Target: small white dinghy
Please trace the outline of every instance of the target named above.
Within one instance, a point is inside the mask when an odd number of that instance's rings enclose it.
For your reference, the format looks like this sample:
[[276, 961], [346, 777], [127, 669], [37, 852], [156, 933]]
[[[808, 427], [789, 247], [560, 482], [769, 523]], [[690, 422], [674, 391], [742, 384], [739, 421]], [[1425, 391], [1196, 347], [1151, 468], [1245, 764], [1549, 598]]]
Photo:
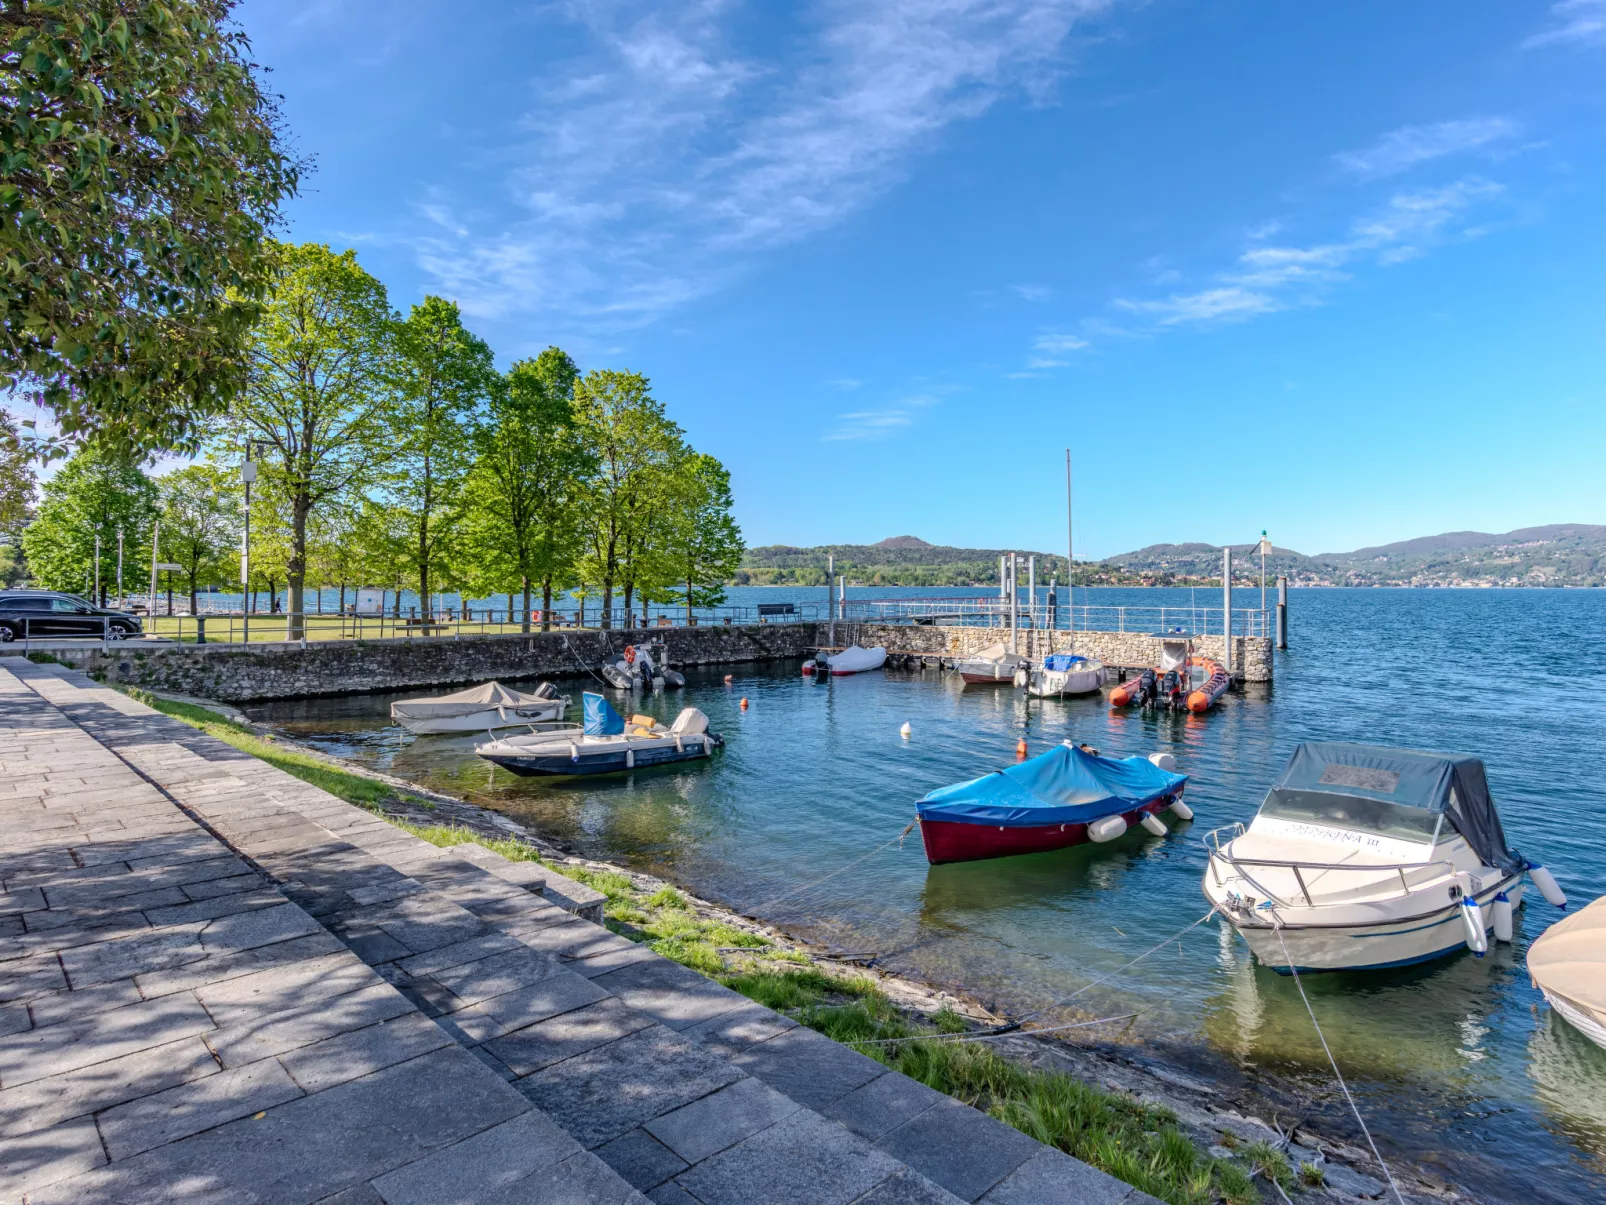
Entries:
[[570, 728], [509, 737], [477, 746], [476, 754], [521, 776], [585, 775], [629, 770], [710, 756], [723, 742], [719, 736], [708, 731], [707, 715], [692, 706], [682, 710], [672, 725], [667, 727], [647, 715], [634, 715], [627, 721], [600, 695], [588, 692], [583, 694], [585, 722], [583, 728]]
[[855, 644], [844, 650], [826, 658], [826, 663], [832, 676], [843, 676], [882, 668], [887, 658], [887, 650], [883, 647], [864, 648]]
[[1515, 910], [1522, 905], [1526, 875], [1551, 903], [1566, 903], [1549, 872], [1508, 848], [1480, 759], [1333, 742], [1306, 742], [1297, 748], [1247, 829], [1241, 824], [1208, 834], [1204, 893], [1216, 909], [1243, 935], [1259, 961], [1279, 972], [1383, 969], [1419, 963], [1468, 948], [1481, 957], [1491, 940], [1512, 941]]
[[1009, 651], [1004, 643], [998, 642], [957, 661], [955, 667], [966, 684], [1014, 684], [1018, 673], [1029, 673], [1031, 666], [1030, 660], [1026, 657]]
[[1606, 1049], [1606, 897], [1601, 897], [1574, 915], [1553, 924], [1531, 945], [1527, 957], [1528, 970], [1534, 982], [1554, 1010], [1596, 1044]]
[[1044, 658], [1042, 665], [1031, 669], [1026, 684], [1027, 692], [1035, 697], [1051, 697], [1098, 693], [1102, 684], [1104, 667], [1102, 662], [1077, 655], [1063, 654], [1052, 654]]
[[391, 720], [417, 734], [469, 732], [562, 720], [569, 700], [544, 681], [531, 693], [519, 692], [492, 681], [445, 696], [396, 701], [391, 707]]

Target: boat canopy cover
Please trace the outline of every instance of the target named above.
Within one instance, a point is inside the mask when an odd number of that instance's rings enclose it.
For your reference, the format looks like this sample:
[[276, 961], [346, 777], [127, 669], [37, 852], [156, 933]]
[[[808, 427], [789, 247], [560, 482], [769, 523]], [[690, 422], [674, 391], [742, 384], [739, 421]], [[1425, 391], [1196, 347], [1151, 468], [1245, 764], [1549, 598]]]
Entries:
[[1598, 1016], [1606, 1016], [1606, 897], [1549, 927], [1530, 947], [1527, 957], [1528, 972], [1539, 986], [1591, 1011]]
[[1094, 755], [1064, 743], [1043, 754], [986, 776], [932, 791], [916, 804], [919, 818], [1015, 827], [1087, 822], [1110, 815], [1132, 811], [1172, 793], [1186, 781], [1186, 776], [1162, 770], [1144, 758], [1113, 759]]
[[601, 695], [589, 692], [583, 692], [583, 734], [589, 736], [610, 736], [623, 734], [625, 726], [623, 719], [605, 698]]
[[1080, 655], [1064, 654], [1050, 654], [1044, 658], [1043, 668], [1048, 671], [1065, 672], [1086, 664], [1088, 659]]
[[392, 704], [392, 716], [416, 719], [455, 717], [503, 707], [511, 708], [542, 703], [556, 694], [548, 684], [542, 683], [545, 693], [524, 693], [509, 689], [494, 680], [465, 690], [437, 697], [398, 701]]
[[1483, 761], [1474, 757], [1335, 742], [1302, 742], [1272, 786], [1272, 791], [1315, 792], [1370, 799], [1444, 814], [1486, 864], [1513, 873], [1526, 864], [1519, 854], [1507, 847], [1503, 828], [1488, 788]]

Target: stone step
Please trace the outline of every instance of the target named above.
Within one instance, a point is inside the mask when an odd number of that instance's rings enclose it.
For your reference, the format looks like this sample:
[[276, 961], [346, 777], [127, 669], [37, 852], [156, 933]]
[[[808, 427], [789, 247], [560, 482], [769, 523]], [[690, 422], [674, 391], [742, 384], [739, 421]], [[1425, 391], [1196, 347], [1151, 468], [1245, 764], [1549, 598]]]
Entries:
[[34, 687], [266, 870], [286, 893], [464, 1047], [652, 1199], [667, 1202], [788, 1200], [804, 1167], [817, 1179], [810, 1200], [1140, 1203], [1149, 1199], [1130, 1187], [562, 908], [507, 880], [508, 860], [478, 846], [439, 848], [190, 728], [68, 672], [49, 667], [29, 676]]
[[0, 661], [0, 1064], [0, 1202], [136, 1205], [177, 1200], [275, 1203], [536, 1200], [644, 1202], [644, 1197], [443, 1031], [231, 848], [37, 693]]

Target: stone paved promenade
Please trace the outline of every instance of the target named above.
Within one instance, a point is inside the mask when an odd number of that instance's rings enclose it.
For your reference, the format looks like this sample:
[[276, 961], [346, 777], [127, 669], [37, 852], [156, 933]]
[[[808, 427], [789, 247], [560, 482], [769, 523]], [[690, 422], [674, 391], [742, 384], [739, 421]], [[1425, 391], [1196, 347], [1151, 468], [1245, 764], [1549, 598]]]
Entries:
[[183, 1202], [465, 1205], [478, 1202], [862, 1205], [1155, 1205], [1151, 1198], [582, 918], [583, 891], [476, 846], [443, 850], [73, 672], [6, 656], [0, 671], [0, 1202], [89, 1205]]

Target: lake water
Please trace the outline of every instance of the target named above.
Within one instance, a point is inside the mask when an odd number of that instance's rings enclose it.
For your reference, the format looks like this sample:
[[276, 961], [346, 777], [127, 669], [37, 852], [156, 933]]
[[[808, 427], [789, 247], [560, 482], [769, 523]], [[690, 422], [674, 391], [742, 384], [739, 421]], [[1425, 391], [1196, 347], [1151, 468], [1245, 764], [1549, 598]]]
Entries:
[[[266, 705], [252, 712], [334, 752], [497, 809], [600, 858], [627, 863], [846, 951], [877, 951], [888, 968], [969, 993], [1013, 1015], [1061, 999], [1202, 916], [1203, 832], [1253, 815], [1267, 786], [1300, 739], [1343, 739], [1481, 754], [1512, 846], [1550, 867], [1579, 904], [1606, 893], [1606, 591], [1330, 590], [1293, 591], [1290, 650], [1277, 654], [1276, 683], [1231, 693], [1204, 717], [1112, 713], [1099, 700], [1029, 701], [1011, 689], [963, 688], [952, 673], [890, 671], [812, 684], [791, 663], [738, 668], [728, 688], [720, 672], [691, 673], [687, 691], [644, 698], [639, 708], [668, 719], [684, 704], [701, 706], [728, 744], [709, 762], [594, 780], [520, 780], [472, 756], [472, 738], [413, 737], [387, 724], [388, 694]], [[1306, 984], [1333, 1049], [1381, 1143], [1469, 1188], [1482, 1200], [1606, 1201], [1606, 1054], [1551, 1014], [1523, 971], [1527, 944], [1560, 915], [1531, 892], [1515, 941], [1480, 960], [1464, 953], [1415, 970], [1308, 977]], [[928, 867], [917, 834], [801, 895], [789, 895], [896, 837], [926, 790], [1008, 765], [1022, 735], [1035, 753], [1069, 737], [1118, 756], [1169, 750], [1176, 755], [1197, 820], [1160, 839], [1136, 830], [1111, 845], [969, 864]], [[1137, 1012], [1138, 1051], [1253, 1085], [1320, 1128], [1348, 1133], [1324, 1059], [1292, 981], [1256, 966], [1229, 927], [1215, 920], [1075, 1002], [1093, 1016]], [[1217, 592], [1079, 590], [1076, 603], [1183, 606]], [[732, 591], [732, 602], [818, 599], [822, 591]]]

